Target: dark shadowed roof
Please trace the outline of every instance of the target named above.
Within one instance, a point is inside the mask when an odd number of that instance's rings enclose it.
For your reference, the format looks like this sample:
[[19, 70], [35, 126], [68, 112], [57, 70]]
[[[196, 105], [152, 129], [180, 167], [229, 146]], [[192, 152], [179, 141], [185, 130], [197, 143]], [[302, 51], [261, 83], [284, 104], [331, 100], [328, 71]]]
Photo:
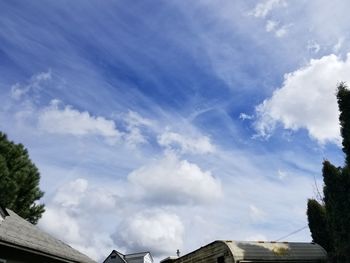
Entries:
[[46, 233], [22, 218], [12, 211], [8, 209], [0, 209], [0, 244], [13, 247], [54, 258], [56, 258], [66, 262], [89, 263], [93, 263], [94, 261], [85, 255], [74, 249], [68, 245]]

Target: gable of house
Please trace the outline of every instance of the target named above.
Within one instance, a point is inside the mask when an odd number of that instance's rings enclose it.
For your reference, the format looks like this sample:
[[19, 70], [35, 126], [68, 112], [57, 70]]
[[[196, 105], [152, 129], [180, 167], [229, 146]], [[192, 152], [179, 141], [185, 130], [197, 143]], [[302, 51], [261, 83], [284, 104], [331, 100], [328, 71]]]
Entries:
[[115, 250], [113, 250], [109, 256], [102, 262], [105, 263], [153, 263], [153, 259], [150, 253], [148, 252], [144, 252], [128, 254], [125, 255]]
[[115, 250], [113, 250], [109, 256], [102, 262], [105, 263], [126, 263], [126, 261], [124, 259], [125, 256], [121, 253]]

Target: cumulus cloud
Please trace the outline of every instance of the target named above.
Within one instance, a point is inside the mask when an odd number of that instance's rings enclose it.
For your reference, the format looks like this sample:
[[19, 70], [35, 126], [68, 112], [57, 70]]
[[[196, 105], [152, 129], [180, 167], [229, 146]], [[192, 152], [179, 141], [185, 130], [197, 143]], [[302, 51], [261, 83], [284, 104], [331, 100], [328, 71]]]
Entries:
[[75, 109], [71, 106], [67, 105], [60, 109], [59, 101], [53, 100], [50, 105], [39, 112], [38, 121], [40, 129], [50, 133], [57, 134], [68, 134], [77, 136], [92, 135], [98, 135], [106, 138], [112, 140], [117, 140], [121, 135], [119, 131], [116, 128], [114, 121], [106, 119], [103, 117], [90, 115], [90, 113], [86, 111], [80, 111]]
[[87, 180], [79, 178], [61, 186], [54, 194], [52, 198], [46, 204], [46, 210], [39, 222], [40, 227], [57, 238], [66, 242], [73, 247], [95, 259], [100, 260], [105, 257], [107, 253], [114, 249], [114, 244], [109, 232], [101, 231], [100, 219], [95, 221], [91, 213], [99, 213], [103, 218], [103, 212], [114, 211], [116, 206], [116, 199], [114, 195], [105, 189], [94, 188], [90, 186]]
[[73, 217], [68, 214], [66, 210], [48, 205], [47, 205], [45, 209], [45, 213], [44, 213], [42, 218], [39, 222], [39, 226], [47, 231], [56, 237], [65, 241], [71, 244], [79, 244], [81, 240], [80, 228], [78, 222]]
[[16, 100], [17, 100], [21, 99], [24, 95], [34, 90], [36, 91], [40, 89], [42, 83], [52, 78], [51, 70], [48, 71], [39, 73], [33, 76], [32, 76], [27, 85], [22, 85], [24, 84], [17, 83], [12, 86], [11, 87], [11, 97]]
[[175, 214], [160, 210], [150, 210], [152, 211], [140, 212], [122, 222], [117, 231], [113, 234], [113, 238], [116, 244], [127, 247], [128, 251], [148, 251], [151, 249], [152, 254], [157, 257], [173, 254], [176, 249], [181, 249], [183, 244], [184, 227], [179, 217]]
[[257, 4], [254, 9], [250, 14], [258, 18], [264, 18], [275, 8], [281, 6], [285, 6], [287, 5], [285, 0], [267, 0], [263, 2]]
[[176, 149], [179, 148], [182, 153], [201, 154], [213, 153], [215, 150], [215, 146], [211, 142], [209, 137], [205, 136], [196, 136], [198, 137], [186, 136], [173, 132], [167, 131], [158, 136], [158, 143], [162, 146], [172, 149]]
[[309, 135], [321, 144], [328, 142], [340, 143], [340, 135], [338, 117], [338, 108], [336, 98], [336, 87], [339, 82], [344, 81], [349, 82], [350, 62], [350, 58], [349, 53], [345, 60], [333, 54], [317, 59], [312, 59], [308, 65], [293, 72], [285, 75], [282, 87], [274, 91], [273, 96], [256, 107], [257, 119], [255, 123], [255, 127], [259, 135], [265, 137], [270, 136], [278, 123], [282, 124], [285, 129], [289, 129], [295, 131], [301, 129], [307, 129]]
[[65, 184], [57, 190], [53, 199], [53, 203], [58, 204], [59, 206], [68, 208], [72, 210], [83, 209], [87, 210], [91, 209], [101, 211], [107, 211], [111, 209], [115, 208], [118, 197], [102, 188], [94, 188], [90, 187], [88, 181], [85, 179], [79, 178]]
[[218, 179], [213, 177], [209, 171], [203, 171], [195, 164], [191, 163], [186, 160], [179, 160], [174, 154], [169, 154], [164, 158], [144, 166], [132, 172], [128, 177], [128, 179], [135, 188], [135, 190], [141, 199], [142, 198], [161, 203], [179, 204], [186, 203], [210, 203], [221, 197], [222, 193], [221, 183]]
[[108, 252], [114, 249], [114, 242], [108, 233], [97, 231], [98, 226], [88, 225], [84, 220], [81, 215], [75, 215], [69, 212], [68, 210], [58, 206], [48, 204], [50, 205], [46, 205], [46, 210], [42, 218], [39, 222], [39, 227], [59, 239], [67, 243], [79, 251], [87, 255], [96, 260], [100, 260], [104, 258]]

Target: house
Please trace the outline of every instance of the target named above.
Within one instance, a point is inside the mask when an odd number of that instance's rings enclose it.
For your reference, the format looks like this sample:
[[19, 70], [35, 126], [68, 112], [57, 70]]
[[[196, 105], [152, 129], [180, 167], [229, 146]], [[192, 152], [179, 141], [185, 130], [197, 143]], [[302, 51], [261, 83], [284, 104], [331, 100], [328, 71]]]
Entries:
[[150, 253], [151, 252], [142, 252], [138, 253], [126, 254], [125, 255], [115, 250], [113, 250], [109, 256], [102, 262], [105, 263], [153, 263], [153, 259]]
[[93, 263], [94, 261], [85, 255], [79, 252], [63, 242], [46, 233], [19, 216], [11, 210], [0, 207], [0, 263], [59, 263], [63, 262], [68, 263]]
[[311, 263], [322, 263], [327, 261], [327, 253], [322, 247], [314, 243], [300, 243], [278, 242], [242, 242], [229, 240], [227, 241], [215, 241], [188, 254], [177, 258], [171, 257], [162, 260], [161, 263], [192, 263], [196, 262], [215, 263], [252, 263], [256, 262], [263, 263]]

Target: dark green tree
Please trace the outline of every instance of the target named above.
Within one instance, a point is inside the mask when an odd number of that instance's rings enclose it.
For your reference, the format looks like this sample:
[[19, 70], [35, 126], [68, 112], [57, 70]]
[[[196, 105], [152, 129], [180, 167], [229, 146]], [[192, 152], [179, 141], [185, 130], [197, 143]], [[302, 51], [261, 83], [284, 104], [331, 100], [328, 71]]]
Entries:
[[40, 175], [37, 168], [30, 159], [27, 151], [22, 144], [16, 144], [13, 142], [8, 140], [6, 135], [0, 131], [0, 205], [10, 209], [33, 224], [35, 225], [45, 210], [43, 204], [38, 204], [37, 202], [44, 194], [39, 188]]
[[308, 201], [307, 208], [307, 214], [309, 223], [309, 227], [311, 231], [311, 234], [313, 241], [317, 243], [323, 247], [326, 251], [330, 251], [332, 250], [332, 246], [329, 229], [328, 227], [326, 215], [326, 210], [324, 205], [319, 203], [318, 201], [313, 199], [309, 199]]
[[338, 87], [337, 98], [340, 114], [339, 118], [341, 129], [343, 151], [345, 154], [345, 163], [344, 167], [337, 167], [333, 165], [328, 161], [324, 161], [322, 171], [324, 183], [322, 205], [315, 200], [309, 200], [307, 212], [310, 230], [314, 241], [324, 246], [331, 258], [332, 262], [339, 262], [343, 263], [350, 262], [350, 172], [349, 168], [350, 160], [350, 92], [344, 83], [340, 83]]

